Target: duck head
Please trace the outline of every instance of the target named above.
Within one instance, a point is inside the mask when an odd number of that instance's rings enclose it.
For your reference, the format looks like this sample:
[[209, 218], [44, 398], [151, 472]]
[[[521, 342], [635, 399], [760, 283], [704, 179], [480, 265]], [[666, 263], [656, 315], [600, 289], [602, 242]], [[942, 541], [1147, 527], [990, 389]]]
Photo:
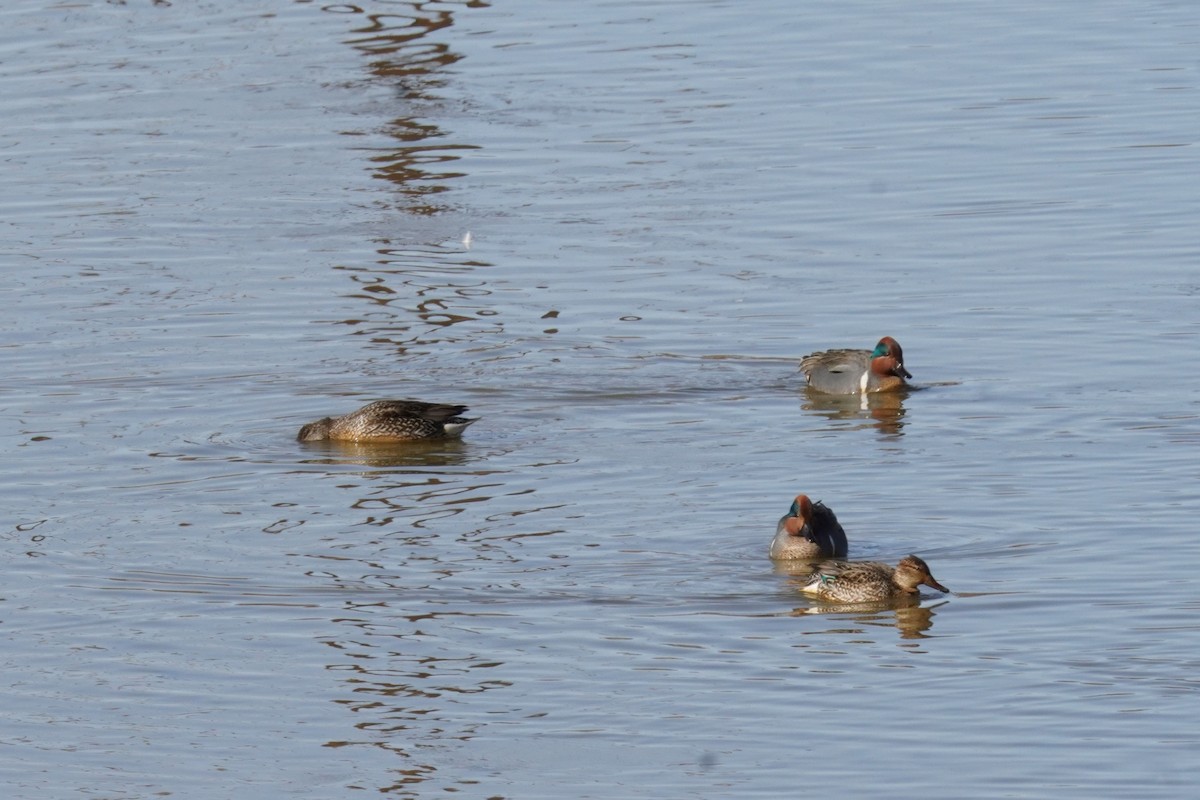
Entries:
[[876, 374], [882, 376], [894, 376], [911, 380], [912, 376], [906, 369], [903, 362], [903, 352], [899, 343], [893, 338], [888, 335], [880, 339], [871, 355], [871, 370]]
[[811, 541], [815, 541], [815, 536], [810, 525], [813, 512], [813, 505], [808, 495], [802, 494], [796, 497], [789, 510], [785, 524], [785, 528], [790, 536], [801, 536]]
[[928, 566], [924, 560], [915, 555], [909, 555], [902, 559], [898, 564], [895, 575], [895, 582], [910, 593], [915, 593], [919, 585], [925, 585], [944, 593], [949, 593], [948, 589], [939, 583], [932, 575]]

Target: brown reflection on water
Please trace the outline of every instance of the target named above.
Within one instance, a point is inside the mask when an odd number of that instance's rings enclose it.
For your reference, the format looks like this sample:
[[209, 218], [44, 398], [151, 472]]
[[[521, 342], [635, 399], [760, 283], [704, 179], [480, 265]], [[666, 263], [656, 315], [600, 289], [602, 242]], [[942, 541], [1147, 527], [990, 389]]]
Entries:
[[426, 144], [429, 139], [444, 136], [443, 132], [430, 125], [421, 124], [412, 119], [398, 118], [387, 125], [386, 133], [398, 141], [416, 143], [379, 152], [369, 157], [375, 177], [393, 182], [406, 202], [399, 207], [407, 213], [430, 215], [439, 213], [445, 210], [429, 200], [429, 196], [448, 191], [445, 181], [465, 176], [463, 172], [447, 170], [433, 170], [432, 166], [456, 162], [460, 158], [454, 151], [478, 149], [470, 145]]
[[859, 427], [874, 427], [882, 434], [898, 436], [903, 434], [905, 411], [903, 403], [907, 392], [892, 392], [861, 395], [832, 395], [815, 391], [805, 386], [802, 404], [804, 410], [836, 421], [847, 420], [863, 422]]
[[336, 269], [349, 273], [358, 290], [349, 294], [371, 304], [372, 312], [362, 317], [340, 320], [339, 324], [351, 326], [374, 342], [392, 345], [398, 354], [427, 350], [437, 344], [501, 333], [503, 327], [494, 309], [484, 301], [493, 294], [484, 280], [472, 276], [474, 272], [491, 266], [488, 262], [466, 259], [461, 248], [422, 247], [379, 249], [379, 261], [367, 266], [340, 265]]
[[[348, 547], [372, 547], [385, 538], [395, 542], [409, 541], [416, 543], [439, 535], [428, 530], [434, 523], [454, 517], [464, 512], [468, 506], [489, 501], [503, 485], [481, 476], [449, 476], [425, 467], [414, 466], [409, 470], [390, 473], [383, 479], [375, 475], [364, 475], [361, 479], [365, 486], [343, 479], [344, 486], [349, 492], [348, 509], [365, 515], [351, 527], [366, 526], [380, 528], [384, 531], [379, 537], [347, 543]], [[474, 526], [464, 526], [468, 530], [454, 531], [454, 538], [459, 539]]]
[[463, 465], [469, 461], [469, 446], [459, 438], [439, 440], [387, 443], [361, 443], [334, 441], [302, 442], [298, 445], [311, 455], [303, 463], [328, 465], [349, 464], [375, 468], [399, 468], [436, 469]]
[[453, 707], [467, 696], [483, 694], [512, 685], [493, 673], [505, 664], [492, 656], [477, 653], [435, 654], [428, 647], [409, 644], [427, 637], [426, 629], [430, 622], [469, 627], [479, 614], [443, 612], [405, 616], [392, 612], [378, 620], [370, 615], [389, 610], [386, 605], [348, 609], [348, 615], [340, 621], [358, 630], [348, 641], [323, 641], [337, 655], [326, 668], [337, 675], [348, 696], [333, 700], [357, 717], [354, 727], [362, 736], [357, 740], [327, 741], [327, 748], [366, 744], [397, 754], [408, 762], [406, 767], [390, 771], [394, 782], [374, 788], [380, 792], [406, 797], [416, 786], [433, 778], [440, 768], [429, 762], [429, 751], [441, 742], [466, 741], [476, 736], [478, 724], [454, 719]]
[[856, 635], [863, 633], [866, 628], [894, 627], [899, 633], [901, 639], [916, 639], [927, 638], [927, 632], [932, 628], [935, 609], [946, 602], [936, 602], [925, 607], [917, 598], [901, 599], [890, 606], [886, 604], [844, 604], [825, 606], [798, 607], [791, 612], [793, 616], [828, 615], [844, 616], [848, 620], [864, 627], [850, 631]]
[[[368, 453], [377, 448], [363, 448], [366, 460], [397, 459], [404, 463], [383, 471], [336, 473], [347, 507], [358, 518], [339, 527], [344, 533], [308, 555], [321, 566], [307, 573], [330, 586], [353, 591], [353, 598], [331, 615], [336, 629], [317, 639], [330, 653], [321, 660], [334, 680], [330, 701], [350, 713], [347, 734], [324, 744], [329, 748], [370, 747], [399, 757], [387, 774], [364, 776], [362, 787], [397, 797], [424, 796], [431, 782], [452, 787], [462, 782], [445, 763], [445, 746], [474, 739], [484, 724], [479, 705], [507, 714], [503, 690], [513, 685], [505, 676], [508, 658], [497, 651], [497, 635], [489, 629], [514, 616], [502, 610], [506, 598], [473, 577], [483, 562], [519, 562], [502, 534], [511, 514], [522, 518], [539, 510], [533, 490], [514, 491], [492, 473], [445, 469], [411, 455]], [[508, 501], [509, 512], [480, 515], [496, 502]]]
[[363, 23], [353, 29], [346, 43], [366, 56], [371, 82], [392, 89], [400, 112], [384, 125], [382, 132], [396, 143], [392, 146], [372, 147], [368, 159], [374, 176], [392, 183], [396, 193], [395, 208], [408, 214], [433, 215], [446, 210], [431, 199], [448, 190], [447, 182], [464, 174], [446, 167], [459, 159], [458, 151], [476, 149], [473, 145], [452, 142], [445, 131], [429, 120], [442, 103], [437, 91], [445, 85], [441, 72], [461, 59], [445, 42], [433, 41], [431, 35], [453, 25], [456, 10], [488, 7], [486, 2], [469, 2], [460, 4], [414, 2], [390, 4], [377, 9], [378, 4], [330, 7], [331, 12], [360, 14]]
[[478, 149], [476, 145], [458, 140], [434, 120], [450, 117], [445, 102], [446, 71], [463, 57], [434, 36], [455, 24], [455, 14], [468, 9], [489, 7], [487, 3], [375, 3], [329, 6], [328, 12], [358, 16], [345, 43], [366, 56], [367, 83], [389, 88], [391, 98], [372, 108], [364, 130], [346, 132], [361, 139], [360, 148], [372, 175], [387, 184], [387, 192], [373, 195], [373, 203], [400, 220], [384, 219], [389, 230], [397, 230], [411, 242], [398, 246], [388, 238], [372, 237], [380, 259], [369, 265], [340, 265], [335, 268], [348, 272], [356, 287], [349, 295], [368, 303], [369, 312], [362, 317], [337, 321], [376, 343], [393, 346], [398, 356], [427, 351], [437, 344], [498, 332], [499, 324], [489, 318], [497, 313], [482, 300], [492, 295], [485, 281], [472, 275], [490, 264], [467, 259], [469, 230], [426, 236], [433, 241], [456, 240], [451, 246], [421, 243], [412, 232], [429, 227], [413, 225], [415, 219], [439, 216], [456, 210], [446, 198], [453, 182], [466, 174], [455, 166], [465, 152]]

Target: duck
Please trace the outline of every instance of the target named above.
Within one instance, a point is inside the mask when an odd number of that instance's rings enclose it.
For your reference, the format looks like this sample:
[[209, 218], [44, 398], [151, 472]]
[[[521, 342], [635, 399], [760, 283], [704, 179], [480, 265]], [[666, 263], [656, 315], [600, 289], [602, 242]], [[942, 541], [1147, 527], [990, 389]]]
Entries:
[[841, 603], [866, 603], [913, 599], [918, 595], [918, 586], [925, 585], [945, 594], [950, 591], [935, 579], [925, 561], [916, 555], [908, 555], [900, 560], [895, 568], [883, 562], [854, 562], [833, 560], [820, 563], [809, 576], [802, 578], [801, 591], [823, 600]]
[[817, 391], [829, 394], [862, 394], [899, 391], [907, 387], [906, 379], [911, 379], [913, 375], [904, 367], [902, 347], [892, 336], [883, 336], [873, 351], [853, 349], [835, 349], [811, 353], [800, 360], [800, 367], [808, 385]]
[[813, 503], [805, 493], [796, 496], [788, 512], [779, 521], [769, 551], [770, 558], [777, 560], [833, 558], [846, 558], [848, 547], [846, 535], [832, 510], [821, 502]]
[[326, 417], [301, 427], [296, 438], [302, 442], [321, 441], [360, 442], [399, 442], [460, 437], [463, 431], [478, 419], [461, 417], [469, 408], [463, 405], [436, 403], [413, 400], [380, 400], [368, 404], [351, 413], [336, 417]]

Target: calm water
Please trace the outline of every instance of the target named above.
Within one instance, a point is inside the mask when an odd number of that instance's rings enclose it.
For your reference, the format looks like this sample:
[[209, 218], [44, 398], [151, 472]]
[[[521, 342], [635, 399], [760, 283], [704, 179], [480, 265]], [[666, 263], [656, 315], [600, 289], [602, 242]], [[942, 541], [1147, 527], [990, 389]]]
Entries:
[[[293, 797], [664, 798], [813, 796], [1183, 798], [1196, 793], [1200, 671], [1199, 378], [1185, 365], [1200, 341], [1199, 9], [1188, 3], [1074, 2], [1056, 4], [632, 2], [313, 3], [258, 0], [229, 4], [13, 1], [0, 12], [4, 376], [0, 386], [4, 510], [2, 785], [8, 798]], [[836, 509], [858, 559], [921, 554], [953, 593], [908, 609], [849, 614], [815, 607], [764, 556], [776, 521], [800, 490]], [[394, 450], [301, 446], [292, 440], [300, 423], [384, 396], [465, 401], [481, 419], [463, 442]], [[825, 346], [871, 346], [882, 333], [899, 338], [920, 391], [865, 409], [800, 392], [797, 357]]]

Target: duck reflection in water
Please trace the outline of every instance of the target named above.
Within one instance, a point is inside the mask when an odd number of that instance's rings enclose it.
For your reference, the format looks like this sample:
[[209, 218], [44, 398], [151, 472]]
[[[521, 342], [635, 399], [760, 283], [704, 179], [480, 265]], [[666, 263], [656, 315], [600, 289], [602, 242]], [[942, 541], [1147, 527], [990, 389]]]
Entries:
[[332, 465], [345, 464], [375, 468], [390, 467], [433, 468], [460, 466], [486, 456], [457, 437], [453, 438], [393, 443], [364, 443], [332, 440], [305, 442], [303, 463]]
[[905, 410], [903, 403], [906, 392], [899, 392], [851, 395], [838, 395], [821, 393], [806, 387], [802, 407], [804, 411], [824, 416], [831, 420], [864, 420], [863, 427], [875, 427], [883, 434], [898, 435], [903, 433]]
[[[838, 620], [838, 625], [827, 633], [842, 635], [849, 633], [857, 638], [862, 636], [865, 628], [878, 628], [893, 627], [898, 630], [902, 639], [916, 639], [927, 638], [926, 632], [932, 628], [937, 607], [947, 604], [945, 600], [927, 605], [922, 605], [915, 599], [900, 604], [893, 608], [880, 608], [880, 604], [841, 604], [832, 606], [798, 607], [789, 612], [791, 616], [819, 616]], [[847, 628], [850, 622], [856, 627]]]

